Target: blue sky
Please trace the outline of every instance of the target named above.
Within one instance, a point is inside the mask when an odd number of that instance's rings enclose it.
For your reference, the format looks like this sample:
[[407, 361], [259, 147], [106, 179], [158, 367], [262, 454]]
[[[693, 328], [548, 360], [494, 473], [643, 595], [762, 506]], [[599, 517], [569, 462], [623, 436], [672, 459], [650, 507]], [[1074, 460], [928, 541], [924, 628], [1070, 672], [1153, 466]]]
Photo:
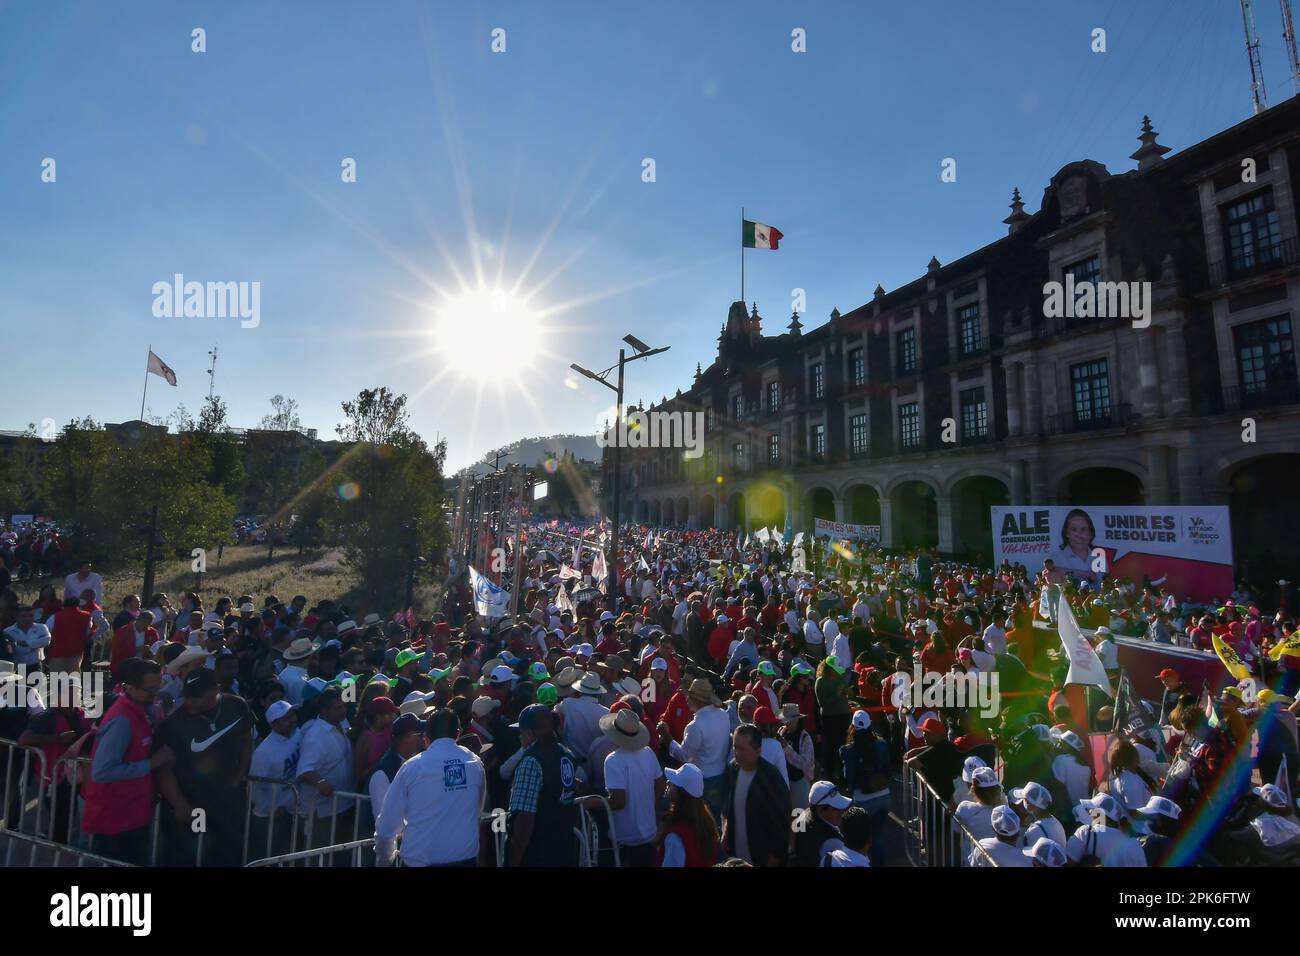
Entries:
[[[453, 468], [519, 436], [594, 430], [611, 393], [588, 381], [565, 387], [568, 362], [606, 367], [626, 331], [673, 351], [629, 370], [628, 398], [651, 400], [688, 384], [697, 361], [710, 362], [728, 305], [739, 296], [739, 210], [786, 233], [780, 251], [747, 253], [746, 291], [774, 332], [788, 324], [792, 288], [807, 290], [806, 328], [921, 274], [932, 254], [945, 263], [1001, 236], [1012, 185], [1035, 212], [1050, 176], [1067, 161], [1091, 157], [1117, 173], [1129, 169], [1142, 114], [1149, 112], [1164, 144], [1179, 150], [1250, 115], [1239, 8], [1227, 0], [1043, 0], [923, 4], [862, 2], [375, 2], [83, 3], [0, 1], [0, 317], [12, 375], [0, 401], [0, 429], [90, 414], [104, 422], [136, 418], [148, 345], [178, 372], [180, 387], [150, 381], [149, 410], [165, 417], [179, 402], [196, 411], [208, 393], [207, 350], [218, 343], [217, 387], [236, 426], [256, 425], [277, 392], [297, 399], [305, 424], [332, 436], [341, 401], [380, 383], [411, 396], [413, 425], [430, 440], [446, 437]], [[476, 258], [490, 284], [498, 274], [542, 312], [543, 347], [525, 370], [502, 373], [512, 343], [477, 324], [474, 350], [455, 359], [430, 351], [435, 304], [475, 276]], [[194, 280], [261, 282], [261, 324], [245, 330], [236, 319], [154, 317], [152, 285], [178, 272]], [[1277, 7], [1256, 10], [1272, 103], [1291, 95]], [[340, 182], [342, 157], [357, 159], [358, 182]], [[1092, 28], [1107, 29], [1107, 53], [1090, 52]], [[957, 183], [939, 181], [943, 158], [957, 159]], [[57, 160], [57, 183], [40, 182], [43, 158]], [[207, 30], [207, 53], [191, 52], [192, 28]], [[793, 28], [806, 29], [807, 53], [791, 52]], [[506, 52], [491, 53], [491, 30], [505, 29]], [[642, 182], [643, 158], [654, 158], [657, 182]], [[15, 352], [35, 366], [25, 379]]]

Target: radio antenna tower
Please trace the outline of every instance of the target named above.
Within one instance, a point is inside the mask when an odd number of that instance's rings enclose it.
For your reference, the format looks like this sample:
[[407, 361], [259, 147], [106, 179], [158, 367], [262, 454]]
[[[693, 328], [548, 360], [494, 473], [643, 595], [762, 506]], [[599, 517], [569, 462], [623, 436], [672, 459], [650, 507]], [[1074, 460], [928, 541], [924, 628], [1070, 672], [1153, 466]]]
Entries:
[[218, 348], [215, 343], [213, 348], [207, 353], [211, 359], [210, 369], [208, 371], [210, 378], [209, 401], [211, 401], [214, 395], [215, 383], [215, 367], [218, 355]]
[[1260, 55], [1260, 45], [1254, 21], [1252, 0], [1240, 0], [1245, 37], [1245, 43], [1249, 59], [1252, 79], [1251, 86], [1254, 113], [1257, 114], [1267, 109], [1267, 99]]
[[1297, 53], [1297, 47], [1293, 23], [1291, 0], [1280, 0], [1283, 29], [1283, 36], [1288, 55], [1290, 68], [1293, 94], [1300, 94], [1300, 57]]

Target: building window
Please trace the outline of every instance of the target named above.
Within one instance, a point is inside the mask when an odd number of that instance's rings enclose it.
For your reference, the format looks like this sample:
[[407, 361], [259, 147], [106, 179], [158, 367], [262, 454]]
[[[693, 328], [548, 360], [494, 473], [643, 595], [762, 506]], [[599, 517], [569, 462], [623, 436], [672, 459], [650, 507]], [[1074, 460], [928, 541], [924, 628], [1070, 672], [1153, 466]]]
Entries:
[[705, 427], [706, 431], [712, 431], [715, 429], [716, 421], [716, 416], [715, 411], [712, 407], [706, 408], [706, 418]]
[[1070, 372], [1075, 425], [1079, 428], [1102, 427], [1111, 424], [1111, 395], [1107, 359], [1103, 358], [1071, 367]]
[[826, 429], [824, 424], [816, 424], [812, 426], [810, 434], [810, 451], [812, 459], [820, 461], [825, 459], [826, 451]]
[[768, 462], [771, 464], [780, 464], [779, 436], [776, 434], [771, 434], [767, 436], [767, 444]]
[[917, 369], [917, 357], [916, 336], [914, 328], [908, 328], [896, 333], [896, 349], [898, 374], [903, 375], [915, 373]]
[[913, 449], [919, 447], [921, 442], [919, 403], [911, 402], [899, 406], [899, 430], [901, 447], [905, 449]]
[[743, 395], [736, 395], [733, 399], [733, 419], [740, 422], [744, 417], [744, 402]]
[[988, 415], [984, 389], [982, 386], [961, 391], [959, 397], [960, 401], [962, 441], [972, 441], [984, 439], [988, 434]]
[[1243, 396], [1257, 398], [1281, 392], [1294, 393], [1297, 377], [1292, 329], [1289, 316], [1280, 316], [1236, 327], [1234, 331], [1237, 349], [1239, 377]]
[[[1095, 294], [1095, 285], [1100, 279], [1100, 261], [1098, 256], [1091, 257], [1065, 266], [1063, 270], [1063, 276], [1073, 276], [1076, 306], [1086, 287], [1092, 286]], [[1077, 308], [1072, 308], [1069, 323], [1085, 323], [1093, 321], [1097, 310], [1093, 309], [1094, 315], [1085, 316], [1081, 317], [1077, 316]]]
[[745, 462], [745, 457], [744, 453], [745, 447], [743, 442], [737, 442], [733, 444], [733, 464], [736, 469], [743, 469]]
[[825, 390], [824, 369], [822, 363], [818, 362], [813, 365], [809, 368], [810, 390], [811, 400], [818, 401], [824, 397]]
[[959, 356], [964, 357], [974, 355], [980, 352], [983, 346], [982, 337], [982, 331], [978, 302], [962, 307], [958, 310], [957, 318], [959, 341]]
[[850, 453], [854, 458], [861, 457], [867, 455], [868, 443], [867, 416], [864, 412], [850, 417], [849, 421], [850, 441]]
[[1227, 206], [1223, 210], [1224, 228], [1229, 269], [1234, 273], [1249, 272], [1273, 264], [1281, 259], [1280, 227], [1271, 189], [1266, 189]]
[[849, 379], [852, 386], [862, 386], [865, 382], [865, 361], [864, 348], [859, 347], [850, 351], [848, 355], [849, 371]]
[[779, 381], [768, 382], [767, 389], [767, 401], [768, 411], [772, 413], [779, 411], [781, 404], [780, 385]]

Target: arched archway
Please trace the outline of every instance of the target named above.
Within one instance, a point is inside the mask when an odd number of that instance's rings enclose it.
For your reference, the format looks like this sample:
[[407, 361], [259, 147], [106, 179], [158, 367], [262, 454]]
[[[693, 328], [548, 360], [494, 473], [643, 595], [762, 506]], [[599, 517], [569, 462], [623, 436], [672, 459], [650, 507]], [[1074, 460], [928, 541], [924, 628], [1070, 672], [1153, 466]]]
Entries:
[[992, 546], [991, 507], [1011, 504], [1009, 490], [1004, 482], [991, 476], [975, 475], [958, 480], [952, 487], [950, 494], [951, 501], [953, 549], [956, 554], [981, 566], [992, 566]]
[[673, 499], [669, 498], [664, 500], [662, 504], [661, 517], [661, 524], [670, 526], [674, 524], [676, 520], [675, 513], [675, 503]]
[[1293, 531], [1300, 526], [1300, 497], [1294, 492], [1296, 476], [1300, 471], [1300, 454], [1285, 453], [1263, 456], [1240, 463], [1225, 471], [1233, 548], [1237, 574], [1263, 590], [1271, 604], [1278, 580], [1300, 581], [1300, 540]]
[[653, 525], [660, 525], [662, 516], [661, 505], [660, 501], [652, 501], [649, 507], [649, 522]]
[[697, 526], [702, 529], [713, 527], [716, 520], [716, 502], [714, 496], [710, 494], [706, 494], [700, 499], [699, 506], [697, 510]]
[[865, 484], [854, 484], [845, 491], [845, 520], [852, 524], [880, 525], [881, 513], [879, 492], [873, 487]]
[[904, 481], [895, 486], [891, 494], [891, 505], [893, 524], [893, 546], [907, 549], [921, 547], [933, 548], [938, 545], [938, 514], [935, 488], [925, 482], [913, 479]]
[[689, 499], [685, 497], [681, 497], [677, 502], [676, 509], [676, 522], [683, 527], [689, 526], [691, 517]]
[[1105, 505], [1128, 506], [1146, 504], [1146, 492], [1140, 476], [1121, 468], [1105, 466], [1084, 468], [1070, 473], [1062, 478], [1059, 491], [1059, 499], [1062, 504], [1073, 505]]
[[743, 532], [745, 527], [747, 510], [744, 495], [735, 491], [730, 497], [728, 503], [728, 524], [729, 528]]
[[637, 503], [637, 513], [639, 523], [648, 523], [650, 516], [649, 503], [643, 500]]
[[808, 490], [804, 496], [804, 507], [805, 523], [804, 530], [811, 534], [814, 529], [816, 517], [833, 522], [835, 518], [834, 493], [825, 487], [815, 487]]

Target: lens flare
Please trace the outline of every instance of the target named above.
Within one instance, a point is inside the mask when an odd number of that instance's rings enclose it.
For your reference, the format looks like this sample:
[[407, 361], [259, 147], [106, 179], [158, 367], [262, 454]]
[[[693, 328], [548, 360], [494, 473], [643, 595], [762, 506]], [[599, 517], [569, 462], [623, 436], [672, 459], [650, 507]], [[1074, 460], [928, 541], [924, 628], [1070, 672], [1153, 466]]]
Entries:
[[361, 494], [361, 488], [359, 484], [355, 482], [346, 482], [339, 485], [337, 489], [337, 493], [340, 500], [347, 501], [355, 500]]

